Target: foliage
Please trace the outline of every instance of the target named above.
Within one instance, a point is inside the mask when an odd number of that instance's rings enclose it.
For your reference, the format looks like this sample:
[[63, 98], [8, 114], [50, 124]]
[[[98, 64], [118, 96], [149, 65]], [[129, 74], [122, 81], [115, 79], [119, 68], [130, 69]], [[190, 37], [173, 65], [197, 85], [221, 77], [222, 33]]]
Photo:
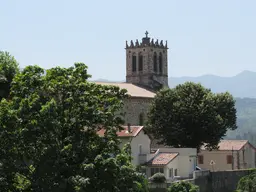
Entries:
[[231, 129], [232, 130], [236, 129], [236, 115], [235, 102], [232, 96], [228, 92], [215, 94], [211, 92], [211, 90], [205, 88], [200, 84], [188, 82], [171, 89], [164, 89], [157, 93], [149, 112], [148, 117], [149, 120], [148, 125], [148, 131], [153, 134], [160, 144], [176, 147], [190, 147], [199, 149], [205, 143], [207, 148], [212, 149], [216, 148], [221, 138], [225, 136], [227, 130]]
[[156, 183], [162, 183], [166, 182], [166, 179], [164, 174], [162, 173], [155, 173], [150, 179], [151, 182]]
[[[131, 153], [129, 144], [121, 151], [118, 146], [119, 142], [116, 133], [123, 121], [120, 116], [116, 115], [123, 105], [123, 99], [127, 97], [126, 91], [113, 86], [102, 86], [86, 81], [90, 76], [87, 72], [87, 67], [82, 63], [75, 63], [74, 67], [66, 68], [57, 67], [47, 70], [46, 75], [43, 69], [37, 66], [27, 66], [20, 74], [16, 75], [13, 81], [11, 91], [12, 100], [3, 99], [0, 104], [0, 188], [4, 191], [23, 191], [82, 192], [86, 191], [109, 192], [129, 191], [142, 192], [148, 191], [147, 184], [143, 175], [137, 172], [131, 163]], [[106, 130], [104, 138], [98, 137], [97, 132], [103, 126]]]
[[19, 72], [18, 63], [14, 57], [9, 54], [9, 53], [4, 51], [0, 51], [0, 100], [3, 98], [8, 98], [10, 92], [11, 84], [12, 81], [15, 75]]
[[248, 175], [241, 178], [238, 183], [237, 188], [237, 192], [255, 192], [256, 190], [256, 173], [254, 170], [252, 173]]
[[171, 185], [168, 189], [168, 192], [199, 192], [199, 187], [189, 182], [186, 182], [182, 181], [180, 182], [176, 182]]

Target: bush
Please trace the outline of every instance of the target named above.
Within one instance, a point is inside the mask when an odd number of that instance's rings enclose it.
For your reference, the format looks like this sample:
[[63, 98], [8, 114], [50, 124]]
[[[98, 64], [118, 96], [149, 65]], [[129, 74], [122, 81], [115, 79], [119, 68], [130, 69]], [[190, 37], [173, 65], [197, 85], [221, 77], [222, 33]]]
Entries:
[[243, 177], [239, 180], [237, 188], [237, 192], [255, 192], [256, 190], [256, 172], [252, 172], [252, 173], [248, 175]]
[[163, 173], [157, 173], [153, 175], [150, 179], [151, 182], [156, 183], [165, 183], [166, 181], [166, 179]]
[[177, 182], [172, 184], [168, 189], [168, 192], [199, 192], [199, 187], [189, 182], [180, 181], [182, 182]]

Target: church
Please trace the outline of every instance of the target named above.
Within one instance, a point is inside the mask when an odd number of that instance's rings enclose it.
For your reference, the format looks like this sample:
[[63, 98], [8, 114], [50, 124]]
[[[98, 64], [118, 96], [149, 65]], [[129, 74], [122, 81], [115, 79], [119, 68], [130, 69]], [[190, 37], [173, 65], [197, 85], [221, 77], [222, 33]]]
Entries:
[[126, 42], [126, 82], [122, 83], [94, 82], [98, 84], [118, 86], [122, 89], [126, 89], [130, 96], [124, 103], [124, 107], [122, 112], [125, 114], [124, 119], [126, 124], [135, 125], [144, 125], [150, 104], [154, 97], [156, 92], [160, 89], [168, 86], [168, 53], [167, 40], [164, 45], [163, 40], [162, 41], [151, 39], [148, 35], [147, 30], [144, 36], [141, 41], [130, 41], [130, 43]]

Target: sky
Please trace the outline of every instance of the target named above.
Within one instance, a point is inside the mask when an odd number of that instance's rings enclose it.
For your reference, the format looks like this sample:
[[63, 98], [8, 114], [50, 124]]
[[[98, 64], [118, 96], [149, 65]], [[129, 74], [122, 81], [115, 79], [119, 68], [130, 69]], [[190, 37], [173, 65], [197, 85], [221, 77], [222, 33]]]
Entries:
[[0, 16], [1, 20], [0, 35], [0, 50], [8, 51], [17, 59], [21, 67], [36, 64], [46, 69], [57, 66], [70, 67], [76, 62], [83, 62], [88, 66], [88, 70], [94, 79], [125, 80], [125, 41], [134, 40], [144, 38], [146, 29], [149, 33], [149, 37], [161, 40], [167, 40], [169, 48], [168, 55], [168, 75], [174, 77], [187, 76], [198, 76], [206, 74], [212, 74], [222, 76], [233, 76], [245, 70], [256, 71], [256, 27], [255, 23], [256, 15], [256, 0], [216, 0], [212, 1], [208, 0], [131, 0], [127, 1], [115, 0], [96, 0], [92, 1], [86, 0], [44, 0], [40, 1], [30, 0], [0, 0]]

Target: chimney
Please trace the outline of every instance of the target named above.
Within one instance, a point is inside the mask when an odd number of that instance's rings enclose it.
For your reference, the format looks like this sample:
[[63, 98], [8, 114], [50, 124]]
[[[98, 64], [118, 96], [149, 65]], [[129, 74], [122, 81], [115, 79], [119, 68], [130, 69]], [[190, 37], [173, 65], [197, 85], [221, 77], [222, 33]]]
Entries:
[[129, 122], [128, 125], [128, 132], [131, 133], [131, 126]]

